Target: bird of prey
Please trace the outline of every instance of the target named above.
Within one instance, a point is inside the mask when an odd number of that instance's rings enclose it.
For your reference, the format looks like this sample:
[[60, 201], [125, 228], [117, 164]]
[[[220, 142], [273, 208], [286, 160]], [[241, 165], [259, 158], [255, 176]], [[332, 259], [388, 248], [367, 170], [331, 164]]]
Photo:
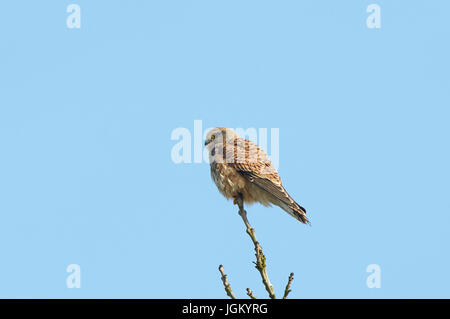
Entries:
[[205, 145], [209, 153], [211, 176], [221, 194], [228, 199], [233, 199], [235, 204], [244, 203], [249, 204], [258, 202], [265, 206], [271, 206], [271, 204], [278, 206], [295, 218], [305, 224], [309, 222], [306, 216], [306, 210], [297, 203], [292, 198], [283, 187], [281, 180], [276, 170], [271, 163], [266, 153], [254, 143], [246, 139], [239, 137], [232, 129], [220, 127], [216, 127], [208, 132], [205, 141]]

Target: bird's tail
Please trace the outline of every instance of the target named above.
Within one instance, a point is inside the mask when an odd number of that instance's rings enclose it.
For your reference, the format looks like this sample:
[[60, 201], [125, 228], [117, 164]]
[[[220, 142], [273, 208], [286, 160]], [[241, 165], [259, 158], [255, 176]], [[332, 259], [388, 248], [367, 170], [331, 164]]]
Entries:
[[289, 207], [291, 211], [289, 212], [288, 210], [288, 213], [301, 222], [305, 224], [309, 224], [310, 226], [310, 223], [307, 217], [306, 216], [306, 210], [301, 206], [295, 202], [294, 201], [295, 204]]
[[280, 201], [279, 206], [285, 211], [296, 219], [303, 223], [304, 224], [311, 224], [306, 216], [306, 210], [301, 206], [297, 203], [289, 196], [290, 202], [292, 203], [287, 203], [283, 201]]

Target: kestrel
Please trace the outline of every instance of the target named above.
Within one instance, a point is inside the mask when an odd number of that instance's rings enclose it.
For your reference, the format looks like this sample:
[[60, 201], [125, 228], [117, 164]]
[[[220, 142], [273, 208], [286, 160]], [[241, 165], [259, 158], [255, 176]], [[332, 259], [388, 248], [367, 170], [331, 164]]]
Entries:
[[246, 139], [239, 137], [232, 129], [220, 127], [210, 130], [207, 134], [205, 144], [209, 153], [211, 176], [221, 194], [228, 199], [233, 199], [235, 204], [241, 202], [248, 204], [258, 202], [265, 206], [271, 206], [271, 204], [278, 206], [302, 223], [309, 223], [306, 214], [306, 210], [293, 200], [283, 186], [280, 178], [276, 170], [270, 161], [266, 153], [254, 143]]

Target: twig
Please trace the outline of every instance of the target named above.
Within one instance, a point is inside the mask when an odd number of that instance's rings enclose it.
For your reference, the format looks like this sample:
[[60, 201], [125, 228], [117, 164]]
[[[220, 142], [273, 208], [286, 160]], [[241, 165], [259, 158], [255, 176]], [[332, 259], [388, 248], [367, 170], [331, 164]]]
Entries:
[[294, 278], [294, 273], [291, 273], [288, 279], [288, 282], [286, 286], [284, 294], [283, 299], [286, 299], [288, 295], [291, 291], [290, 287], [292, 282]]
[[219, 268], [219, 270], [222, 276], [221, 278], [226, 292], [228, 296], [232, 299], [236, 299], [236, 298], [234, 294], [228, 281], [227, 276], [225, 273], [223, 265], [220, 265]]
[[248, 287], [247, 290], [247, 295], [252, 299], [257, 299], [253, 294], [253, 293]]
[[273, 286], [270, 282], [266, 269], [266, 258], [263, 253], [262, 248], [259, 243], [255, 235], [255, 231], [251, 226], [247, 218], [247, 214], [245, 210], [244, 210], [242, 197], [238, 197], [235, 201], [239, 208], [239, 214], [243, 220], [246, 226], [246, 232], [250, 237], [255, 247], [256, 256], [256, 260], [255, 267], [259, 272], [261, 276], [264, 285], [271, 299], [276, 299]]

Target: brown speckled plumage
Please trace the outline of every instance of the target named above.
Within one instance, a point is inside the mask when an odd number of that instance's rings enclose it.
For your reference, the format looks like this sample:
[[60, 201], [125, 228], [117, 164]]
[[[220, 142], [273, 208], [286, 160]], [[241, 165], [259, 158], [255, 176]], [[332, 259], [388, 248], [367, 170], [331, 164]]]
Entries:
[[281, 180], [276, 170], [271, 163], [266, 153], [251, 141], [239, 137], [233, 130], [221, 127], [217, 127], [208, 132], [205, 143], [209, 153], [210, 160], [211, 176], [220, 192], [227, 198], [232, 199], [242, 196], [244, 203], [249, 204], [258, 202], [265, 206], [276, 205], [280, 207], [292, 216], [303, 223], [309, 223], [307, 218], [305, 209], [295, 202], [282, 185]]

